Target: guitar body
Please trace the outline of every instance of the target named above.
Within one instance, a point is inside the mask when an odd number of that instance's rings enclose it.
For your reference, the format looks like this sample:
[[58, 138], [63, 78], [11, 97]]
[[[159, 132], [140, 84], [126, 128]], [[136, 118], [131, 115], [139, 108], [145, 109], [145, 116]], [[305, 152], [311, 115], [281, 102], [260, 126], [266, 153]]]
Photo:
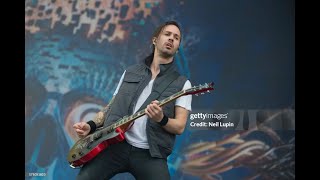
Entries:
[[99, 132], [94, 133], [85, 137], [85, 138], [78, 140], [75, 144], [70, 150], [67, 159], [69, 162], [71, 167], [75, 168], [81, 166], [99, 154], [102, 150], [106, 149], [109, 145], [115, 144], [124, 140], [125, 138], [124, 134], [125, 130], [120, 127], [118, 127], [118, 128], [111, 132], [107, 134], [103, 134]]

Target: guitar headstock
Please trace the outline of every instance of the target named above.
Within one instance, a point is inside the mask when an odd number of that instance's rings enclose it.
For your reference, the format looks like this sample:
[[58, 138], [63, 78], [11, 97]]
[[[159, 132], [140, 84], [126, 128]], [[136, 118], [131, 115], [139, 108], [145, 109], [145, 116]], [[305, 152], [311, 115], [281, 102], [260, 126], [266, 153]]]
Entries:
[[185, 95], [194, 94], [197, 96], [198, 94], [199, 96], [199, 92], [201, 94], [205, 94], [206, 92], [210, 93], [211, 90], [214, 90], [213, 85], [215, 84], [212, 82], [210, 83], [206, 83], [203, 85], [194, 86], [186, 90], [185, 91]]

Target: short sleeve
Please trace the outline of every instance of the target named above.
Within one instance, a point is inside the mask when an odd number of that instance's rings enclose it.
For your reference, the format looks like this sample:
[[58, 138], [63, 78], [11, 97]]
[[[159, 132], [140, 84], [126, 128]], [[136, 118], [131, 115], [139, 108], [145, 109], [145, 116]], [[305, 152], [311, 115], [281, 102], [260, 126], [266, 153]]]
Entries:
[[[192, 110], [191, 106], [192, 100], [192, 95], [184, 95], [186, 96], [182, 96], [177, 99], [175, 105], [178, 106], [182, 107], [190, 111]], [[191, 82], [188, 80], [187, 80], [184, 85], [182, 90], [185, 90], [191, 88]]]

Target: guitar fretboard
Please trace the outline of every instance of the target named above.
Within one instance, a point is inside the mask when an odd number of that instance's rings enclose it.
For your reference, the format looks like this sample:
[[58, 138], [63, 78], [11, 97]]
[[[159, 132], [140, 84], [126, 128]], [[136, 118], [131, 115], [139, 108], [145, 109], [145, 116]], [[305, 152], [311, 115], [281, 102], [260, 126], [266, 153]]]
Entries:
[[[145, 108], [137, 112], [132, 115], [128, 116], [126, 116], [118, 120], [114, 123], [109, 126], [104, 128], [99, 131], [103, 133], [105, 132], [107, 133], [111, 132], [116, 129], [116, 128], [128, 123], [135, 120], [140, 117], [145, 115]], [[187, 92], [184, 90], [182, 90], [164, 99], [159, 102], [159, 106], [162, 106], [184, 95]]]

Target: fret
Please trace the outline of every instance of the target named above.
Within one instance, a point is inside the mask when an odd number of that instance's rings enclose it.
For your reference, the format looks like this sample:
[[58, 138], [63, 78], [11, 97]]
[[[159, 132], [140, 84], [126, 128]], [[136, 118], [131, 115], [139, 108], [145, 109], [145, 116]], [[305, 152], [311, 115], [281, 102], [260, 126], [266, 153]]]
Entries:
[[145, 113], [145, 109], [142, 110], [141, 109], [138, 113], [138, 117], [139, 116], [144, 113]]
[[122, 119], [121, 122], [121, 124], [125, 124], [128, 120], [127, 117], [126, 119]]
[[164, 99], [160, 101], [160, 106], [161, 106], [175, 99], [176, 99], [181, 96], [185, 93], [185, 90], [181, 91], [180, 91]]

